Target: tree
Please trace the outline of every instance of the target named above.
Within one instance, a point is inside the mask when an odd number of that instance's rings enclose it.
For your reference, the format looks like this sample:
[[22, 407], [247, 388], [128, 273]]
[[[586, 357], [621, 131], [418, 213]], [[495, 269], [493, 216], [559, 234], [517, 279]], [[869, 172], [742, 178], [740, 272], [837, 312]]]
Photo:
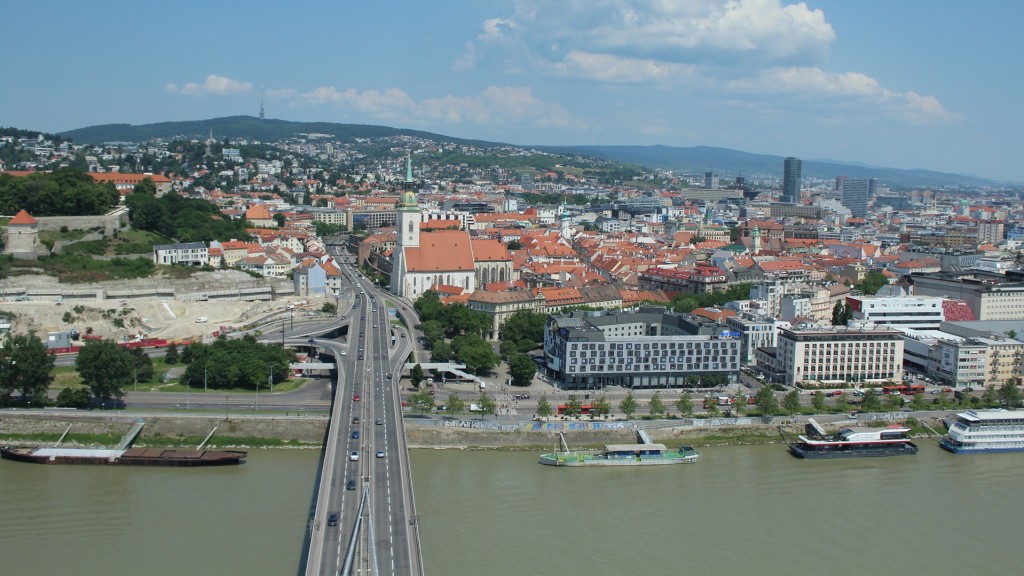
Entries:
[[923, 410], [926, 408], [926, 404], [924, 394], [921, 392], [916, 392], [913, 396], [910, 405], [910, 409], [917, 411]]
[[569, 395], [565, 407], [565, 414], [571, 417], [580, 415], [582, 411], [582, 404], [577, 396], [573, 394], [574, 395]]
[[782, 401], [782, 407], [788, 415], [793, 415], [800, 411], [801, 405], [798, 390], [792, 390], [785, 394]]
[[47, 351], [45, 344], [33, 333], [27, 334], [9, 334], [0, 351], [0, 392], [3, 396], [4, 404], [9, 403], [11, 395], [14, 391], [19, 391], [23, 405], [34, 403], [40, 407], [44, 405], [48, 388], [53, 379], [52, 371], [55, 357]]
[[152, 178], [146, 177], [139, 182], [133, 189], [133, 194], [142, 194], [150, 196], [155, 196], [157, 191], [156, 186]]
[[553, 412], [552, 407], [546, 395], [547, 394], [542, 394], [538, 400], [536, 410], [538, 417], [543, 418], [547, 418], [551, 416]]
[[321, 308], [321, 312], [332, 315], [335, 315], [337, 312], [337, 307], [335, 303], [329, 302], [325, 302]]
[[825, 399], [824, 394], [822, 390], [815, 390], [812, 399], [812, 405], [816, 413], [823, 413], [825, 410]]
[[173, 343], [167, 346], [165, 355], [164, 359], [165, 363], [171, 365], [175, 364], [179, 361], [180, 357], [179, 352], [177, 345]]
[[592, 402], [592, 416], [599, 416], [604, 417], [610, 415], [611, 405], [606, 395], [603, 394]]
[[779, 411], [779, 403], [774, 394], [774, 391], [769, 386], [762, 386], [755, 395], [757, 405], [763, 416], [771, 416], [775, 414]]
[[902, 399], [900, 395], [896, 394], [886, 394], [882, 400], [882, 406], [884, 410], [889, 411], [894, 411], [899, 408], [902, 404]]
[[1021, 402], [1021, 393], [1015, 384], [1014, 379], [1008, 379], [999, 389], [998, 393], [1000, 401], [1003, 407], [1011, 410], [1020, 406]]
[[693, 414], [693, 408], [694, 408], [692, 400], [689, 395], [684, 393], [680, 397], [675, 403], [675, 406], [681, 415], [686, 415], [688, 416]]
[[457, 392], [452, 392], [449, 396], [446, 405], [446, 411], [449, 416], [455, 417], [464, 412], [466, 407], [463, 399], [459, 396]]
[[489, 343], [481, 338], [478, 334], [463, 334], [452, 340], [451, 344], [453, 352], [458, 359], [466, 365], [467, 371], [475, 374], [481, 371], [487, 371], [495, 367], [500, 360]]
[[512, 379], [512, 385], [517, 386], [530, 386], [536, 373], [536, 365], [532, 359], [524, 354], [520, 353], [516, 353], [510, 359], [508, 363], [509, 367], [509, 373]]
[[82, 380], [90, 389], [95, 397], [105, 402], [113, 398], [123, 398], [125, 387], [133, 382], [135, 362], [129, 352], [125, 349], [118, 347], [114, 341], [102, 340], [89, 341], [79, 350], [76, 360], [76, 367]]
[[519, 351], [516, 343], [510, 340], [504, 340], [500, 342], [499, 349], [499, 355], [503, 360], [508, 361], [511, 356]]
[[737, 416], [741, 416], [745, 415], [747, 407], [747, 399], [745, 395], [738, 393], [735, 398], [735, 401], [733, 405], [733, 410]]
[[881, 287], [888, 284], [888, 279], [881, 270], [870, 270], [860, 282], [856, 284], [856, 288], [862, 290], [866, 295], [875, 295]]
[[638, 403], [634, 397], [632, 389], [629, 389], [626, 396], [620, 403], [619, 408], [627, 420], [632, 419], [632, 415], [635, 414], [638, 408]]
[[497, 403], [484, 391], [480, 396], [478, 401], [481, 414], [481, 419], [488, 415], [495, 415], [497, 410]]
[[277, 227], [282, 228], [285, 226], [286, 218], [284, 214], [280, 213], [273, 214], [273, 219], [275, 222]]
[[716, 401], [712, 398], [706, 398], [705, 403], [706, 407], [705, 410], [708, 417], [714, 417], [719, 415], [719, 409]]
[[425, 414], [431, 412], [434, 407], [434, 399], [427, 387], [422, 387], [411, 398], [411, 405], [414, 412], [421, 414]]
[[649, 413], [653, 416], [659, 416], [664, 415], [667, 411], [666, 407], [663, 401], [661, 400], [659, 391], [655, 391], [652, 396], [649, 403]]
[[845, 324], [845, 317], [844, 304], [841, 300], [836, 302], [832, 312], [832, 326], [841, 325]]
[[881, 400], [878, 394], [874, 388], [870, 388], [866, 390], [862, 399], [861, 406], [862, 411], [867, 412], [875, 412], [881, 410]]
[[527, 340], [538, 346], [543, 343], [545, 324], [545, 316], [528, 310], [522, 310], [514, 313], [501, 325], [500, 338], [503, 341], [521, 342]]
[[943, 391], [937, 396], [936, 403], [942, 411], [947, 409], [949, 405], [949, 396], [947, 392]]
[[89, 389], [83, 386], [71, 386], [61, 390], [57, 397], [55, 402], [58, 407], [82, 409], [88, 408], [92, 398], [92, 394]]
[[992, 408], [998, 406], [1000, 402], [999, 393], [995, 386], [987, 385], [983, 393], [981, 400], [984, 406], [988, 408]]
[[840, 391], [835, 398], [835, 404], [839, 411], [843, 411], [848, 404], [847, 400], [846, 391]]
[[410, 372], [410, 378], [415, 388], [419, 388], [420, 383], [424, 380], [424, 371], [420, 363], [416, 363]]

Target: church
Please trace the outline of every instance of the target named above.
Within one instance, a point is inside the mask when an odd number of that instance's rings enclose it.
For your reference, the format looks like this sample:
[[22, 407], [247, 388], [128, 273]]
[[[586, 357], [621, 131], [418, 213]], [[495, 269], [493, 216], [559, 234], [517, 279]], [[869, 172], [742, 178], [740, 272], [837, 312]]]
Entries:
[[412, 175], [411, 157], [407, 161], [407, 173], [404, 190], [397, 205], [396, 244], [392, 258], [391, 293], [414, 300], [435, 286], [453, 286], [470, 293], [489, 282], [506, 282], [515, 280], [511, 254], [503, 243], [495, 239], [473, 239], [467, 230], [443, 230], [422, 232], [420, 224], [422, 220]]

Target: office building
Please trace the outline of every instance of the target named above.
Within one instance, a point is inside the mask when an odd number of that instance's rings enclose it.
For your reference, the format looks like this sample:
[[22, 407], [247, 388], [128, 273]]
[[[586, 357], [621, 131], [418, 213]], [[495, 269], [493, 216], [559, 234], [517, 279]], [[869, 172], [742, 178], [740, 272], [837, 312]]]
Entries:
[[867, 383], [878, 384], [888, 381], [900, 382], [903, 375], [902, 367], [904, 343], [900, 331], [867, 323], [851, 323], [851, 327], [780, 328], [775, 356], [774, 372], [780, 374], [788, 385], [808, 385], [812, 386]]
[[870, 199], [877, 189], [877, 179], [873, 178], [869, 178], [837, 177], [837, 182], [841, 204], [848, 209], [853, 217], [864, 218], [868, 215], [868, 204]]
[[794, 157], [787, 157], [784, 161], [784, 170], [782, 202], [796, 203], [800, 202], [801, 182], [801, 159]]

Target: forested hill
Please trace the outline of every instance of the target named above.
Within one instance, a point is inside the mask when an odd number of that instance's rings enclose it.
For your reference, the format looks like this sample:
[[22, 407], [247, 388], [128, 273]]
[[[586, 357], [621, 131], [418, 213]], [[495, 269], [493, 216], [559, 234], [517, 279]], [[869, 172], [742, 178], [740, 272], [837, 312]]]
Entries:
[[78, 143], [97, 144], [108, 142], [142, 142], [156, 138], [167, 140], [178, 139], [207, 139], [212, 134], [214, 139], [221, 140], [225, 138], [247, 138], [267, 142], [272, 142], [312, 133], [329, 134], [341, 141], [352, 142], [357, 138], [377, 138], [391, 136], [410, 136], [441, 142], [449, 142], [487, 148], [503, 145], [492, 142], [460, 139], [421, 131], [372, 125], [347, 124], [324, 122], [297, 122], [269, 119], [263, 120], [250, 116], [234, 116], [193, 121], [167, 122], [140, 125], [122, 124], [107, 124], [66, 131], [60, 134]]

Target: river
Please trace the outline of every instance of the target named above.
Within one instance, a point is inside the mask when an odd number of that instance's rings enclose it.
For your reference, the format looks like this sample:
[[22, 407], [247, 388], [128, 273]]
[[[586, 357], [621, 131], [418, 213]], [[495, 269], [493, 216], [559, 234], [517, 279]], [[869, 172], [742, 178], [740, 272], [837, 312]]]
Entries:
[[[553, 574], [561, 576], [655, 574], [861, 575], [878, 573], [919, 576], [965, 571], [982, 576], [1021, 573], [1016, 540], [1020, 525], [1019, 483], [1024, 467], [1024, 454], [952, 456], [925, 439], [917, 456], [837, 461], [803, 461], [791, 458], [780, 445], [704, 448], [697, 464], [646, 468], [569, 469], [540, 466], [535, 453], [417, 450], [411, 456], [427, 574], [434, 576]], [[293, 575], [297, 569], [319, 453], [300, 450], [253, 450], [244, 466], [193, 470], [33, 465], [0, 461], [0, 543], [4, 575], [85, 574], [126, 575], [240, 574]]]

